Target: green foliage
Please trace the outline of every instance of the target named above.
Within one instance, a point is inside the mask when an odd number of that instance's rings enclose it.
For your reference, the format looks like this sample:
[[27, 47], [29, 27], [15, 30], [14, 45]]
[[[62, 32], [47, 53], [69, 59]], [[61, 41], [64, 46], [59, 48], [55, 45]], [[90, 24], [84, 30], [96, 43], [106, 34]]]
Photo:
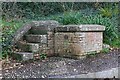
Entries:
[[12, 49], [13, 45], [12, 47], [11, 42], [14, 36], [14, 32], [20, 27], [22, 26], [24, 22], [22, 21], [13, 20], [9, 21], [2, 20], [1, 27], [2, 25], [2, 36], [1, 40], [2, 46], [2, 57], [5, 58], [12, 53]]
[[50, 15], [51, 14], [58, 13], [63, 11], [62, 5], [61, 3], [57, 3], [56, 1], [56, 3], [52, 2], [51, 3], [47, 2], [46, 3], [42, 2], [25, 2], [27, 3], [19, 2], [13, 2], [7, 3], [9, 2], [3, 2], [2, 5], [2, 10], [3, 8], [2, 13], [2, 17], [5, 19], [17, 18], [18, 19], [24, 18], [31, 19], [38, 19], [36, 20], [41, 19], [41, 17]]
[[107, 53], [110, 52], [109, 48], [104, 48], [100, 51], [103, 53]]
[[[57, 14], [70, 11], [75, 11], [84, 10], [88, 8], [92, 8], [96, 10], [99, 9], [100, 9], [101, 13], [101, 14], [105, 15], [110, 15], [113, 9], [113, 12], [116, 13], [118, 12], [118, 9], [115, 7], [118, 6], [118, 3], [109, 3], [105, 2], [107, 3], [90, 2], [44, 2], [46, 3], [42, 2], [25, 2], [27, 3], [19, 2], [3, 2], [2, 5], [2, 17], [6, 19], [16, 18], [19, 19], [23, 18], [32, 19], [40, 20], [42, 16], [43, 17], [48, 16], [52, 14]], [[109, 11], [111, 11], [110, 14], [109, 13]], [[112, 10], [111, 7], [113, 8]], [[87, 12], [89, 12], [88, 10]]]
[[119, 14], [119, 13], [118, 9], [119, 11], [118, 7], [118, 3], [113, 3], [115, 4], [109, 4], [106, 6], [101, 7], [99, 10], [101, 15], [105, 17], [109, 17], [112, 18], [110, 17], [115, 16]]
[[[105, 26], [106, 30], [105, 28], [104, 37], [104, 42], [108, 44], [112, 45], [112, 41], [113, 41], [119, 38], [120, 37], [120, 33], [118, 31], [118, 24], [117, 17], [113, 17], [109, 18], [107, 17], [103, 17], [101, 14], [97, 13], [95, 14], [91, 13], [91, 10], [90, 13], [85, 14], [82, 12], [77, 12], [79, 11], [75, 12], [75, 11], [73, 12], [68, 12], [61, 14], [63, 15], [54, 16], [56, 17], [52, 16], [52, 19], [56, 20], [61, 23], [65, 25], [70, 24], [96, 24]], [[87, 15], [90, 14], [92, 15]], [[120, 42], [119, 40], [118, 43]], [[118, 45], [120, 44], [115, 44]]]
[[111, 44], [113, 47], [117, 47], [120, 48], [120, 38], [113, 40]]
[[40, 56], [40, 58], [44, 60], [45, 59], [47, 58], [47, 54], [43, 53], [41, 53]]

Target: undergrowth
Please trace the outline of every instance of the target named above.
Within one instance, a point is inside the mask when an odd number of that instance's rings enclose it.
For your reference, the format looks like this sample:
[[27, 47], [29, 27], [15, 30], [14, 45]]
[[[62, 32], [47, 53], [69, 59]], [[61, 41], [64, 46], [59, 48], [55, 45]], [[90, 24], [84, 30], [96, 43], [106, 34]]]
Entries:
[[[108, 5], [104, 4], [97, 3], [97, 7], [99, 7], [95, 9], [87, 7], [80, 9], [75, 9], [75, 5], [73, 4], [81, 5], [79, 4], [83, 5], [84, 3], [83, 4], [79, 3], [72, 3], [71, 5], [71, 9], [66, 9], [69, 8], [64, 5], [67, 5], [68, 7], [67, 3], [49, 3], [45, 4], [45, 2], [43, 6], [42, 5], [40, 5], [44, 3], [8, 3], [4, 3], [3, 6], [3, 13], [2, 20], [0, 20], [0, 26], [2, 26], [2, 35], [1, 33], [2, 38], [0, 38], [0, 42], [2, 47], [2, 52], [1, 50], [0, 57], [6, 58], [4, 57], [9, 57], [8, 54], [12, 53], [11, 45], [11, 41], [14, 36], [13, 35], [16, 30], [21, 27], [25, 23], [34, 20], [55, 20], [64, 25], [73, 24], [79, 25], [82, 24], [96, 24], [105, 26], [106, 29], [105, 29], [103, 37], [104, 37], [103, 39], [104, 43], [108, 44], [114, 47], [119, 47], [120, 49], [120, 34], [118, 31], [118, 14], [119, 14], [118, 10], [118, 6], [116, 3], [112, 4], [108, 3]], [[10, 19], [13, 17], [12, 16], [17, 18], [15, 19]], [[32, 6], [36, 7], [34, 11]], [[25, 9], [24, 11], [22, 8], [22, 7]], [[86, 6], [90, 6], [91, 4], [90, 5], [86, 5]], [[54, 5], [54, 6], [51, 5], [55, 4]], [[45, 16], [40, 16], [43, 15]], [[54, 16], [53, 14], [54, 12]], [[31, 5], [32, 4], [34, 5]], [[9, 6], [6, 6], [7, 5]], [[10, 6], [12, 7], [9, 7]], [[28, 20], [29, 19], [31, 20]]]
[[104, 17], [100, 14], [99, 13], [95, 14], [87, 15], [83, 13], [76, 11], [78, 12], [73, 11], [75, 12], [68, 12], [64, 13], [61, 15], [56, 15], [51, 17], [51, 19], [56, 20], [62, 24], [64, 25], [73, 24], [79, 25], [80, 24], [96, 24], [105, 26], [105, 29], [103, 37], [104, 37], [104, 43], [108, 44], [114, 47], [114, 46], [119, 47], [120, 47], [120, 33], [118, 31], [118, 24], [117, 15], [115, 18], [115, 16], [110, 18], [108, 17]]

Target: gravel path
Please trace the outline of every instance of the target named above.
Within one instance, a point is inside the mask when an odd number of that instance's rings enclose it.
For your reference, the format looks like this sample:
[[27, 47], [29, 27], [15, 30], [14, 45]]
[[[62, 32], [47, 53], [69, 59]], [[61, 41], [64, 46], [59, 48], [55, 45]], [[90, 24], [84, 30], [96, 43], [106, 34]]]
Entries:
[[71, 59], [67, 58], [55, 57], [51, 57], [49, 58], [45, 61], [44, 62], [40, 61], [36, 61], [33, 63], [26, 63], [25, 65], [17, 67], [17, 68], [10, 69], [4, 70], [2, 72], [4, 78], [44, 78], [48, 77], [46, 78], [57, 76], [66, 76], [82, 74], [86, 74], [90, 72], [96, 72], [109, 69], [114, 68], [119, 66], [118, 64], [120, 61], [117, 61], [120, 59], [119, 55], [120, 57], [120, 49], [113, 51], [108, 54], [98, 54], [95, 56], [91, 56], [84, 59], [78, 60]]

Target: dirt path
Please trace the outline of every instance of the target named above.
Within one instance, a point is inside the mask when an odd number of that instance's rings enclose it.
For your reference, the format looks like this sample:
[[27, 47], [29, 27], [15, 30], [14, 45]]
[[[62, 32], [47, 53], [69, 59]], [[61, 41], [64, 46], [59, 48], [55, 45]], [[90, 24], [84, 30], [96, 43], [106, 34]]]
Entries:
[[73, 75], [82, 74], [86, 74], [90, 72], [96, 72], [104, 70], [106, 70], [120, 66], [119, 65], [118, 63], [120, 62], [119, 58], [120, 60], [120, 49], [118, 49], [106, 54], [104, 53], [98, 54], [95, 56], [90, 56], [84, 59], [78, 60], [71, 59], [67, 58], [53, 57], [48, 58], [47, 60], [43, 62], [41, 61], [36, 61], [33, 63], [27, 63], [22, 66], [20, 66], [16, 68], [5, 70], [3, 70], [3, 77], [6, 78], [10, 77], [11, 78], [16, 78], [14, 77], [23, 78], [43, 78], [47, 77], [62, 76]]

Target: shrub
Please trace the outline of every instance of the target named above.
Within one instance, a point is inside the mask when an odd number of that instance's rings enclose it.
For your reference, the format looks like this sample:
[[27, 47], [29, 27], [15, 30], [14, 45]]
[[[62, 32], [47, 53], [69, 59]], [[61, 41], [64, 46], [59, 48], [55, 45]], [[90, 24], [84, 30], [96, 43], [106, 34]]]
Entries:
[[109, 4], [105, 6], [101, 6], [99, 9], [100, 14], [105, 17], [110, 17], [110, 18], [114, 16], [117, 16], [119, 13], [118, 3], [113, 3], [115, 4]]
[[[113, 44], [112, 42], [117, 39], [119, 39], [120, 35], [120, 33], [118, 31], [118, 24], [117, 17], [115, 16], [110, 18], [108, 17], [103, 17], [101, 14], [97, 13], [98, 14], [91, 13], [93, 11], [90, 11], [90, 12], [91, 15], [84, 14], [84, 11], [83, 13], [76, 11], [78, 12], [73, 11], [75, 12], [68, 12], [61, 14], [63, 15], [58, 15], [54, 17], [53, 15], [52, 18], [52, 19], [56, 20], [61, 23], [65, 25], [70, 24], [95, 24], [104, 25], [106, 28], [104, 34], [104, 42], [107, 44], [113, 45]], [[114, 44], [114, 46], [116, 45], [120, 45], [119, 42], [120, 42], [119, 40], [117, 44]]]
[[47, 54], [43, 53], [41, 53], [40, 56], [41, 59], [43, 60], [47, 58]]
[[21, 27], [24, 22], [22, 21], [18, 21], [14, 20], [8, 21], [2, 20], [2, 25], [1, 23], [2, 29], [2, 39], [1, 37], [2, 41], [1, 39], [2, 45], [2, 53], [1, 53], [3, 58], [9, 57], [7, 56], [10, 55], [12, 52], [12, 47], [11, 42], [14, 36], [15, 35], [13, 35], [16, 30], [20, 27]]

